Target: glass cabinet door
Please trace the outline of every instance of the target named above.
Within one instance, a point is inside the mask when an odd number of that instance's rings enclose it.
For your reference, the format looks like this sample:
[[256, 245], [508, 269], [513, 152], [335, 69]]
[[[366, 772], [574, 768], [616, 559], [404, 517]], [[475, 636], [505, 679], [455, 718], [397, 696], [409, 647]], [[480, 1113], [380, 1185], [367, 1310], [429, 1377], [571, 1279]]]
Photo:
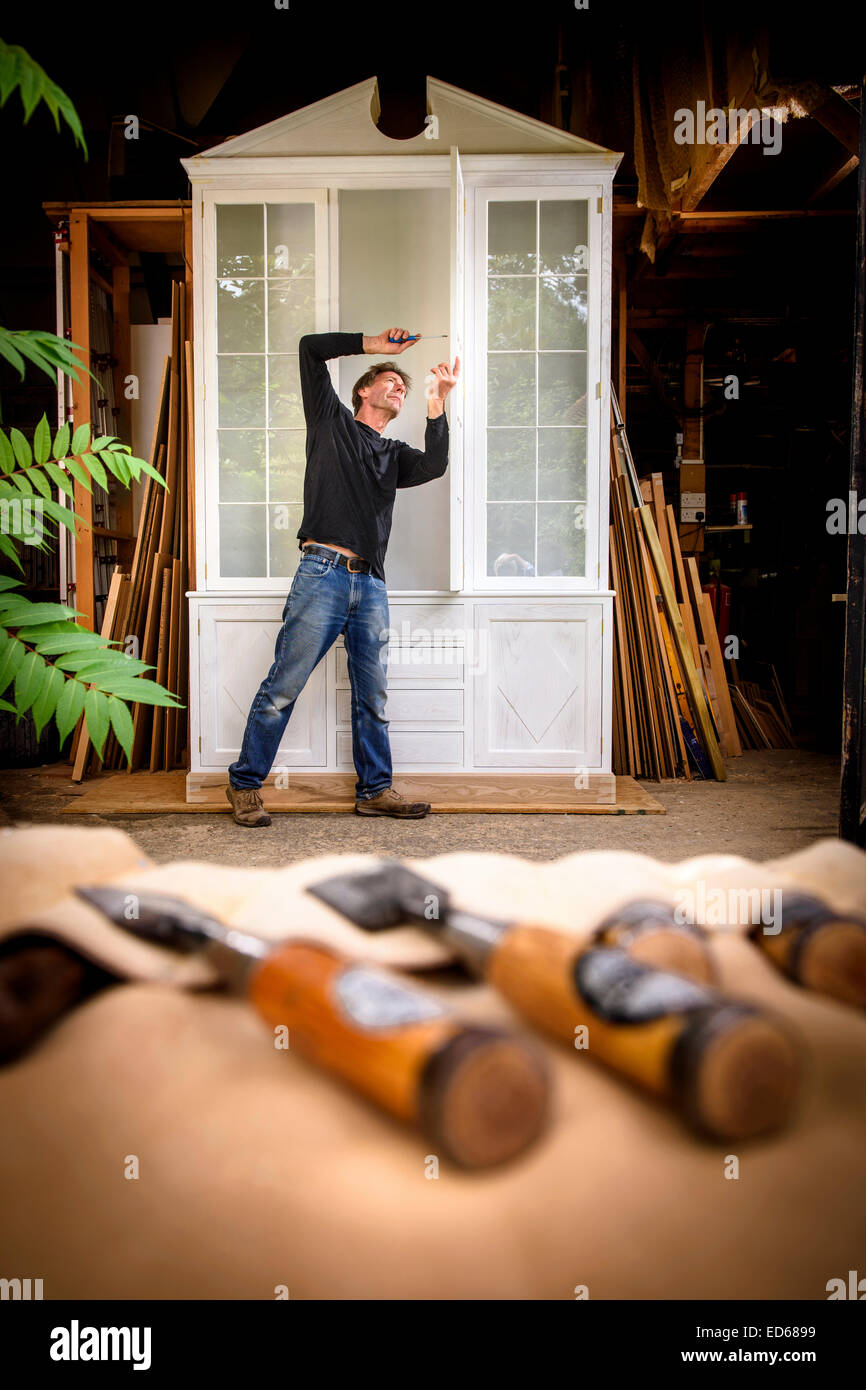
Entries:
[[485, 252], [477, 283], [482, 283], [481, 329], [484, 336], [484, 394], [486, 398], [482, 435], [486, 464], [480, 502], [484, 541], [482, 574], [491, 580], [584, 579], [588, 576], [587, 516], [590, 493], [587, 468], [590, 388], [595, 397], [592, 340], [598, 326], [590, 318], [590, 198], [526, 194], [504, 197], [493, 189], [486, 197]]
[[305, 433], [298, 367], [298, 340], [305, 334], [323, 330], [321, 285], [328, 283], [322, 250], [324, 195], [293, 191], [289, 199], [258, 197], [258, 201], [228, 201], [230, 194], [213, 206], [213, 244], [212, 313], [206, 313], [211, 347], [208, 357], [215, 392], [206, 391], [210, 471], [209, 524], [216, 526], [217, 538], [208, 550], [222, 580], [257, 581], [292, 576], [298, 561], [297, 531], [302, 518], [305, 459]]

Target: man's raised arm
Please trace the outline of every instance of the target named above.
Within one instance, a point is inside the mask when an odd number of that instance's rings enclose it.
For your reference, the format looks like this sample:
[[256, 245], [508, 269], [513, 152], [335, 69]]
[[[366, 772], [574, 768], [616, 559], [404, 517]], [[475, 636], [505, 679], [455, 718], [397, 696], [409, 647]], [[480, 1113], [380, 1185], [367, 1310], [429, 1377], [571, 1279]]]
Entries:
[[459, 378], [460, 366], [459, 357], [455, 357], [453, 368], [446, 361], [431, 369], [428, 377], [427, 404], [427, 422], [425, 432], [425, 449], [421, 451], [403, 444], [399, 457], [397, 488], [403, 488], [421, 485], [444, 475], [448, 464], [449, 431], [445, 408], [445, 400]]
[[298, 348], [300, 380], [304, 413], [308, 425], [336, 414], [343, 407], [334, 389], [326, 363], [331, 359], [342, 356], [359, 355], [364, 352], [362, 333], [333, 332], [307, 335], [301, 338]]

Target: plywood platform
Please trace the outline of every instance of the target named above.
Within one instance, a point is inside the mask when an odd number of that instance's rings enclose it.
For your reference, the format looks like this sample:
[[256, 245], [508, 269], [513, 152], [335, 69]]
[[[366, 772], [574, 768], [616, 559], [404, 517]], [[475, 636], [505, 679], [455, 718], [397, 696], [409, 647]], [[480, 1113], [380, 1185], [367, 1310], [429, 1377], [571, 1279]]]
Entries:
[[[588, 789], [575, 789], [572, 775], [554, 774], [519, 776], [484, 774], [396, 774], [394, 787], [409, 799], [430, 801], [433, 813], [626, 814], [664, 814], [664, 807], [631, 777], [597, 777]], [[93, 777], [62, 813], [68, 815], [118, 815], [193, 812], [230, 812], [225, 795], [226, 777], [222, 773], [189, 775], [182, 771], [165, 772], [107, 773]], [[263, 803], [269, 812], [352, 813], [354, 811], [354, 773], [290, 774], [288, 787], [264, 786]]]

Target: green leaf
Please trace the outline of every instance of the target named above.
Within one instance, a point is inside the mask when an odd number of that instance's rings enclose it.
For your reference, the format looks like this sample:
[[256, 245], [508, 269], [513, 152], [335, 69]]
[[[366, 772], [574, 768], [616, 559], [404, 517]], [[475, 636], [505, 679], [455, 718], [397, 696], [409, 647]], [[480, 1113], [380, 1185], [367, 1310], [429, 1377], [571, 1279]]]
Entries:
[[74, 499], [74, 487], [70, 481], [66, 471], [57, 464], [52, 462], [46, 462], [44, 466], [45, 471], [63, 493], [71, 499]]
[[24, 574], [24, 568], [22, 564], [16, 547], [11, 538], [0, 531], [0, 552], [7, 556], [17, 567]]
[[64, 687], [58, 699], [55, 716], [61, 743], [61, 746], [77, 721], [83, 710], [86, 693], [85, 684], [71, 678], [65, 681]]
[[33, 447], [35, 460], [39, 464], [44, 464], [50, 456], [51, 442], [51, 437], [46, 415], [44, 413], [34, 431]]
[[86, 694], [84, 704], [84, 710], [88, 734], [97, 754], [101, 758], [110, 722], [107, 697], [98, 690], [89, 690]]
[[159, 473], [155, 467], [145, 460], [138, 460], [142, 472], [156, 480], [168, 491], [166, 479]]
[[68, 423], [64, 423], [58, 430], [55, 439], [53, 449], [53, 456], [55, 460], [59, 460], [64, 459], [68, 451], [70, 436], [70, 428]]
[[0, 592], [8, 590], [12, 588], [20, 588], [22, 581], [4, 575], [0, 575]]
[[53, 500], [45, 499], [42, 504], [44, 513], [59, 523], [72, 530], [77, 522], [90, 529], [90, 523], [71, 508], [57, 503]]
[[35, 652], [27, 652], [17, 671], [15, 678], [15, 702], [18, 714], [23, 714], [32, 704], [41, 690], [43, 673], [46, 669], [46, 664], [43, 658]]
[[18, 627], [27, 624], [31, 626], [41, 622], [50, 622], [73, 618], [81, 615], [78, 610], [74, 610], [66, 605], [50, 603], [33, 603], [17, 593], [0, 595], [0, 622], [6, 627]]
[[[125, 666], [120, 664], [127, 662], [123, 652], [102, 647], [59, 656], [55, 663], [64, 670], [77, 673], [82, 672], [81, 679], [91, 679], [83, 673], [83, 667], [111, 667], [114, 674], [119, 675], [127, 674]], [[111, 657], [116, 658], [112, 664]]]
[[87, 632], [70, 623], [68, 633], [59, 633], [55, 636], [49, 636], [38, 641], [38, 650], [45, 655], [57, 655], [77, 651], [81, 652], [87, 649], [95, 650], [104, 647], [104, 640], [100, 634]]
[[[64, 659], [63, 665], [64, 670], [74, 670], [79, 678], [102, 689], [105, 678], [112, 680], [120, 673], [118, 663], [105, 660], [97, 663], [92, 656], [74, 658], [84, 663], [72, 668], [69, 663], [71, 659]], [[117, 653], [123, 663], [123, 673], [131, 679], [149, 670], [156, 670], [154, 666], [141, 661], [126, 657], [121, 653]]]
[[[15, 706], [3, 699], [0, 699], [0, 710], [4, 710], [13, 713], [17, 713]], [[40, 736], [37, 732], [37, 738]]]
[[99, 460], [98, 456], [94, 452], [84, 456], [86, 464], [97, 484], [104, 489], [108, 490], [108, 479], [105, 470]]
[[112, 730], [125, 754], [128, 762], [131, 760], [133, 743], [134, 726], [132, 718], [126, 705], [116, 697], [110, 696], [107, 701]]
[[[76, 456], [78, 452], [74, 447], [75, 439], [73, 439], [73, 452], [66, 458], [65, 463], [68, 470], [79, 483], [92, 493], [92, 484], [90, 475]], [[87, 425], [81, 428], [89, 428]], [[78, 431], [75, 432], [77, 437]]]
[[140, 678], [125, 678], [117, 677], [101, 681], [101, 688], [107, 693], [114, 694], [122, 698], [145, 704], [184, 708], [176, 697], [152, 680]]
[[125, 486], [129, 486], [131, 475], [130, 471], [122, 455], [116, 452], [106, 451], [102, 455], [107, 467], [114, 476]]
[[30, 481], [43, 498], [51, 499], [52, 494], [50, 482], [46, 479], [39, 467], [34, 467], [29, 470], [27, 475]]
[[91, 451], [96, 452], [108, 447], [118, 437], [114, 436], [101, 436], [91, 442]]
[[16, 460], [21, 467], [29, 467], [32, 462], [32, 454], [29, 442], [19, 429], [14, 427], [9, 431], [10, 439]]
[[89, 423], [84, 423], [78, 427], [73, 435], [71, 445], [71, 454], [76, 455], [86, 451], [89, 447], [90, 438], [91, 436]]
[[19, 492], [26, 496], [33, 496], [33, 488], [29, 480], [28, 471], [22, 471], [11, 474], [11, 482], [17, 488]]
[[25, 374], [25, 361], [14, 345], [12, 339], [13, 335], [6, 329], [0, 327], [0, 355], [8, 361], [19, 373], [20, 378], [23, 379]]
[[15, 457], [10, 442], [4, 433], [0, 432], [0, 468], [3, 474], [9, 474], [15, 469]]
[[53, 714], [60, 696], [65, 686], [65, 681], [62, 673], [52, 666], [47, 666], [41, 691], [34, 702], [31, 711], [36, 730], [37, 740], [41, 735], [42, 730]]
[[26, 649], [23, 643], [12, 637], [0, 655], [0, 693], [5, 692], [10, 683], [14, 678], [26, 654]]

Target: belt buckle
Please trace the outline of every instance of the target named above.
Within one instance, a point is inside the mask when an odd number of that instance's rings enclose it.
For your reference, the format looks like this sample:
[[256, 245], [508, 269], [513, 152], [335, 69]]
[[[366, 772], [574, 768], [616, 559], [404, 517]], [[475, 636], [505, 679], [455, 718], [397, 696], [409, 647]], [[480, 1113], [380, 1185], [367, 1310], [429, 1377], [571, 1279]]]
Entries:
[[363, 573], [366, 571], [359, 569], [354, 569], [351, 562], [353, 558], [359, 558], [351, 556], [347, 558], [347, 568], [350, 573]]

